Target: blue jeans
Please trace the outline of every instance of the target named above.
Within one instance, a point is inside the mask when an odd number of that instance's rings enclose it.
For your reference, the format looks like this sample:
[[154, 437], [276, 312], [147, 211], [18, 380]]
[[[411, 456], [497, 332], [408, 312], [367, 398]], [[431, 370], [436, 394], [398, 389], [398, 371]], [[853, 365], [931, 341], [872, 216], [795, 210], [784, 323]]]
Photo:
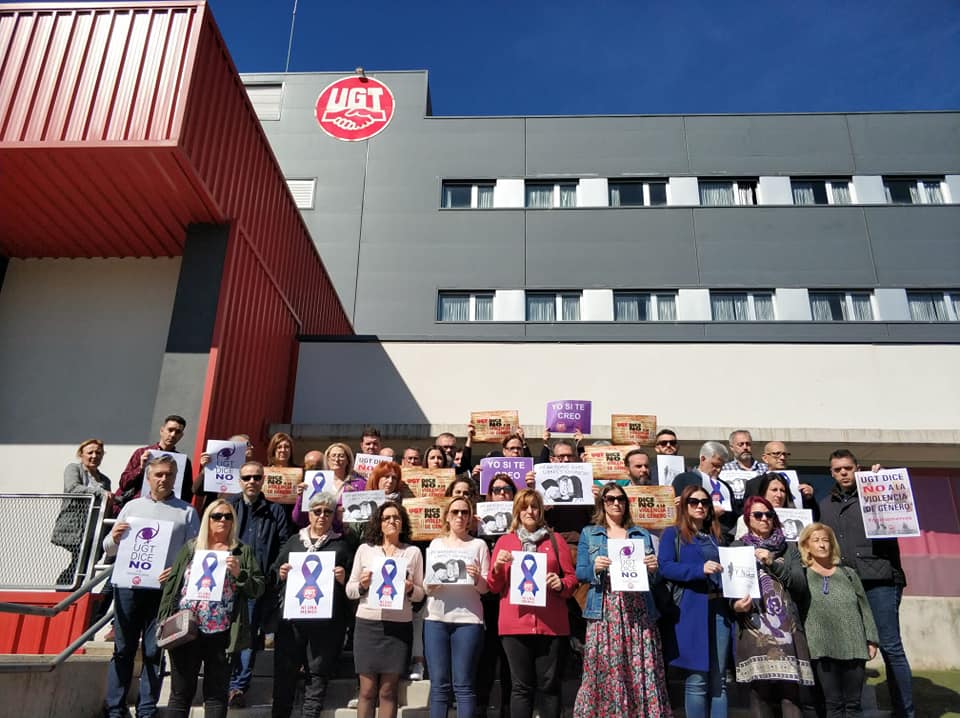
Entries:
[[914, 718], [915, 714], [912, 693], [912, 672], [902, 644], [899, 617], [899, 608], [902, 596], [902, 587], [893, 585], [880, 585], [866, 588], [865, 592], [872, 611], [879, 635], [879, 649], [885, 664], [887, 684], [895, 718]]
[[476, 706], [476, 692], [475, 677], [478, 659], [482, 648], [484, 632], [482, 624], [461, 624], [424, 620], [424, 638], [425, 656], [430, 676], [430, 718], [446, 718], [451, 687], [456, 698], [458, 718], [473, 718]]
[[727, 712], [726, 671], [730, 649], [732, 630], [723, 605], [724, 599], [711, 599], [709, 605], [709, 628], [711, 632], [709, 664], [709, 672], [691, 671], [685, 681], [685, 715], [690, 718], [726, 718]]
[[143, 641], [142, 650], [143, 665], [139, 683], [139, 700], [136, 711], [137, 718], [152, 718], [157, 715], [157, 702], [159, 698], [161, 685], [161, 652], [156, 643], [156, 626], [161, 594], [161, 590], [147, 589], [115, 588], [114, 595], [115, 617], [115, 648], [108, 670], [108, 682], [106, 696], [106, 713], [109, 718], [123, 718], [128, 715], [126, 704], [126, 695], [131, 681], [136, 653], [141, 637]]
[[245, 692], [249, 689], [255, 665], [256, 653], [263, 614], [263, 601], [267, 594], [258, 599], [248, 599], [248, 623], [251, 639], [251, 647], [241, 650], [234, 658], [234, 666], [229, 687], [230, 691], [238, 690]]

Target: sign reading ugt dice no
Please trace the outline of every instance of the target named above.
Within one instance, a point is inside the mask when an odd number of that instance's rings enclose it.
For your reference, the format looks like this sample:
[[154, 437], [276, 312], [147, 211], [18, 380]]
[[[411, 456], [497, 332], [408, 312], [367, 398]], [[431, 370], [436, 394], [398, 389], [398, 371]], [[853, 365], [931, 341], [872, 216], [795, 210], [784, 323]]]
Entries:
[[394, 113], [394, 98], [389, 88], [377, 80], [365, 77], [346, 77], [332, 83], [321, 92], [316, 105], [316, 118], [322, 129], [332, 137], [345, 141], [359, 141], [369, 139], [387, 127]]

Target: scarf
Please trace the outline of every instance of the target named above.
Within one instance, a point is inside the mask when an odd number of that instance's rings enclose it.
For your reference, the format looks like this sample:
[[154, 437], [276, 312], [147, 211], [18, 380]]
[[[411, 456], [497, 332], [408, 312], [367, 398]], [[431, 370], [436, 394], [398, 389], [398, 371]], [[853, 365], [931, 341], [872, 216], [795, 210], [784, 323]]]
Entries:
[[517, 528], [516, 533], [521, 543], [521, 550], [529, 552], [536, 551], [537, 544], [549, 535], [549, 529], [546, 527], [542, 527], [531, 533], [521, 526]]
[[781, 555], [786, 549], [786, 541], [782, 530], [778, 528], [771, 532], [769, 536], [765, 538], [761, 538], [753, 534], [749, 531], [741, 537], [741, 541], [754, 547], [755, 548], [766, 549], [776, 556]]
[[301, 541], [306, 549], [310, 551], [319, 551], [328, 541], [340, 538], [341, 534], [333, 531], [329, 531], [323, 536], [317, 539], [312, 538], [310, 534], [310, 527], [309, 526], [300, 530], [298, 534]]

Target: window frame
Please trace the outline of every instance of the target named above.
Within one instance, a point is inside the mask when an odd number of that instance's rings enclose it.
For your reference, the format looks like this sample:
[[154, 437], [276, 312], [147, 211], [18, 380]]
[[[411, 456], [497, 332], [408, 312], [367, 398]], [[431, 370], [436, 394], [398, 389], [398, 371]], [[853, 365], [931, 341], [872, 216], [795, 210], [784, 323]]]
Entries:
[[[466, 291], [460, 290], [439, 290], [437, 294], [436, 315], [435, 321], [441, 323], [456, 323], [471, 322], [489, 323], [494, 321], [495, 303], [496, 292], [491, 290]], [[468, 300], [468, 318], [465, 320], [444, 320], [442, 317], [442, 300], [448, 298], [465, 298]], [[476, 306], [478, 297], [490, 297], [492, 303], [490, 319], [478, 319], [477, 316]]]
[[[758, 194], [759, 184], [759, 178], [724, 178], [698, 177], [698, 196], [699, 206], [711, 208], [726, 207], [732, 206], [736, 207], [759, 206], [759, 198]], [[704, 204], [702, 195], [700, 192], [700, 184], [730, 184], [732, 188], [733, 196], [734, 201], [732, 205], [722, 205]], [[752, 188], [753, 194], [753, 204], [743, 204], [740, 200], [740, 184], [748, 185]]]
[[[582, 316], [582, 308], [583, 290], [524, 290], [524, 321], [538, 324], [561, 323], [575, 323], [583, 321]], [[529, 307], [526, 300], [533, 296], [543, 297], [550, 296], [554, 297], [554, 320], [538, 320], [530, 318]], [[578, 319], [563, 319], [563, 300], [568, 297], [576, 297]]]
[[[877, 310], [875, 294], [873, 290], [847, 290], [825, 289], [823, 290], [808, 290], [808, 302], [811, 313], [811, 321], [821, 323], [854, 322], [859, 323], [880, 321]], [[841, 317], [837, 319], [818, 319], [813, 316], [813, 299], [815, 295], [842, 295], [843, 303], [849, 318]], [[856, 319], [853, 299], [855, 295], [868, 295], [871, 314], [871, 318], [866, 320]]]
[[914, 322], [928, 323], [935, 322], [953, 322], [960, 321], [956, 307], [959, 300], [960, 302], [960, 290], [918, 290], [906, 290], [908, 309], [910, 312], [910, 301], [911, 295], [939, 295], [939, 298], [943, 301], [947, 318], [942, 320], [937, 319], [933, 320], [926, 320], [914, 318], [911, 311], [911, 317], [909, 321]]
[[[840, 177], [825, 178], [819, 177], [794, 177], [790, 176], [791, 188], [791, 197], [794, 206], [849, 206], [857, 204], [854, 185], [852, 178]], [[822, 204], [815, 202], [811, 204], [797, 204], [793, 196], [793, 186], [795, 182], [798, 183], [823, 183], [827, 202]], [[837, 203], [833, 187], [834, 183], [842, 183], [846, 185], [848, 195], [850, 200], [849, 203]]]
[[[634, 323], [667, 322], [677, 321], [677, 319], [666, 319], [661, 317], [660, 304], [661, 299], [668, 297], [673, 301], [674, 313], [676, 317], [677, 297], [677, 292], [666, 290], [634, 290], [614, 289], [613, 294], [613, 323]], [[618, 319], [616, 315], [617, 300], [618, 296], [622, 298], [628, 296], [648, 298], [650, 307], [648, 318], [635, 320], [629, 319]]]
[[[481, 187], [489, 188], [495, 192], [496, 180], [442, 180], [440, 191], [440, 209], [445, 210], [491, 209], [495, 206], [487, 207], [479, 207], [479, 191]], [[448, 206], [444, 204], [447, 187], [470, 187], [470, 202], [469, 206]]]
[[[546, 180], [524, 179], [524, 209], [531, 210], [558, 209], [576, 209], [578, 206], [578, 199], [579, 179], [567, 180]], [[553, 193], [552, 205], [549, 207], [531, 207], [528, 203], [528, 188], [532, 186], [548, 187], [552, 185]], [[569, 207], [564, 207], [560, 205], [561, 187], [572, 187], [574, 191], [574, 204]]]
[[[924, 205], [935, 206], [952, 204], [948, 186], [943, 176], [910, 176], [882, 175], [882, 183], [884, 188], [886, 204], [900, 206], [920, 206]], [[908, 183], [916, 189], [919, 202], [897, 202], [888, 197], [889, 193], [888, 182]], [[941, 202], [931, 202], [926, 184], [939, 184]]]
[[[762, 322], [777, 321], [777, 316], [776, 293], [774, 290], [730, 290], [722, 289], [714, 290], [709, 290], [711, 314], [711, 321], [714, 322]], [[713, 297], [725, 296], [745, 296], [747, 300], [747, 318], [741, 320], [735, 319], [731, 320], [717, 319], [714, 316]], [[773, 312], [773, 319], [762, 319], [758, 318], [756, 310], [756, 296], [770, 297], [770, 302]]]
[[[669, 206], [671, 202], [670, 184], [668, 179], [646, 179], [624, 178], [607, 178], [608, 187], [607, 196], [608, 207], [617, 208], [648, 207], [656, 207]], [[641, 187], [642, 197], [642, 204], [613, 204], [611, 194], [611, 185], [632, 185]], [[651, 199], [651, 193], [650, 189], [651, 185], [663, 185], [664, 189], [664, 200], [663, 204], [652, 204]]]

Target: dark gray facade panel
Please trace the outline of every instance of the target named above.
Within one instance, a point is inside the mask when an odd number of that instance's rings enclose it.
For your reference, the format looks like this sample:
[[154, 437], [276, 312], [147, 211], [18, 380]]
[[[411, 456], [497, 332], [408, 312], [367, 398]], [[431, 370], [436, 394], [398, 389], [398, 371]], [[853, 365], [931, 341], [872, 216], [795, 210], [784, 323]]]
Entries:
[[209, 354], [217, 313], [221, 283], [231, 228], [227, 225], [203, 225], [195, 224], [188, 227], [166, 345], [166, 353]]
[[816, 343], [882, 341], [888, 337], [887, 324], [880, 322], [746, 322], [740, 323], [712, 322], [705, 324], [705, 336], [708, 341], [741, 341], [763, 343], [789, 343], [793, 342], [808, 343]]
[[689, 173], [683, 134], [683, 117], [602, 117], [572, 118], [526, 118], [526, 174], [530, 177], [561, 177], [571, 175], [584, 177], [609, 176], [613, 177], [635, 175], [658, 176], [685, 175]]
[[551, 325], [544, 323], [531, 323], [527, 325], [527, 337], [532, 340], [579, 341], [672, 342], [695, 342], [704, 340], [704, 327], [702, 323], [616, 323], [562, 322]]
[[960, 172], [960, 113], [904, 113], [900, 114], [861, 114], [846, 116], [858, 174], [955, 174]]
[[919, 288], [925, 287], [960, 288], [960, 206], [938, 207], [886, 207], [868, 208], [865, 213], [878, 273], [880, 286]]
[[692, 209], [649, 209], [539, 210], [526, 212], [526, 288], [670, 288], [699, 286], [693, 236]]
[[726, 287], [762, 288], [793, 287], [825, 287], [854, 288], [875, 286], [876, 281], [862, 209], [854, 207], [821, 207], [775, 208], [751, 207], [747, 208], [704, 208], [693, 210], [702, 285], [709, 288]]
[[767, 116], [685, 116], [684, 120], [691, 173], [699, 175], [712, 174], [735, 176], [744, 175], [839, 174], [852, 175], [854, 165], [844, 115], [771, 115]]
[[941, 342], [960, 343], [960, 322], [939, 322], [917, 323], [904, 322], [888, 324], [888, 332], [891, 340], [899, 341], [907, 343]]

